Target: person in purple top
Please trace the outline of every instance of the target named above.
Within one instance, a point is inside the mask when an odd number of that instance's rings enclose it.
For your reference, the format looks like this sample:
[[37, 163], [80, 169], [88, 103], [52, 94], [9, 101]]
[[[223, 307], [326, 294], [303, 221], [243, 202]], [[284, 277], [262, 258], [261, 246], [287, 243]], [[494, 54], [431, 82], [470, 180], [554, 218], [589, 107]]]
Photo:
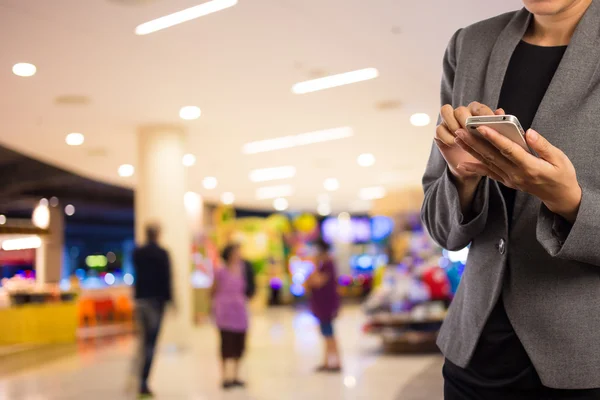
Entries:
[[[223, 388], [228, 389], [245, 386], [244, 382], [238, 380], [239, 364], [245, 349], [246, 334], [248, 327], [247, 294], [247, 265], [242, 258], [239, 246], [235, 244], [230, 244], [223, 249], [222, 256], [225, 265], [217, 271], [213, 286], [213, 309], [215, 320], [221, 336], [221, 348]], [[228, 374], [228, 364], [232, 364], [233, 370], [232, 374]]]
[[337, 372], [341, 371], [341, 363], [338, 345], [334, 334], [333, 323], [338, 314], [340, 306], [340, 299], [337, 289], [337, 274], [335, 264], [329, 255], [330, 245], [322, 239], [318, 239], [315, 244], [317, 251], [315, 262], [315, 268], [312, 274], [308, 278], [306, 283], [307, 289], [311, 291], [310, 305], [312, 313], [319, 320], [321, 332], [325, 342], [324, 362], [317, 370], [321, 372]]

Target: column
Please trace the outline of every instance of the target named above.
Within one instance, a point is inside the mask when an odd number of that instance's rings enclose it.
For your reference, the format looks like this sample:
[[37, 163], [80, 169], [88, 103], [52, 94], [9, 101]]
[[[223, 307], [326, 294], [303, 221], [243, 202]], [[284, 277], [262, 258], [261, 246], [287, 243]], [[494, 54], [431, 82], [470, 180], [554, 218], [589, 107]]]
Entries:
[[138, 154], [136, 170], [137, 183], [135, 194], [135, 217], [136, 239], [139, 244], [145, 241], [145, 228], [148, 223], [158, 223], [161, 228], [160, 244], [169, 251], [172, 267], [174, 299], [177, 308], [176, 312], [167, 314], [163, 328], [163, 341], [181, 348], [187, 347], [191, 339], [192, 316], [191, 264], [190, 259], [191, 241], [184, 203], [184, 196], [187, 184], [186, 171], [182, 161], [185, 150], [185, 132], [181, 127], [168, 125], [154, 125], [140, 128], [138, 134]]
[[41, 285], [48, 284], [55, 284], [60, 282], [62, 273], [64, 238], [64, 214], [62, 208], [58, 207], [49, 207], [41, 205], [37, 207], [44, 207], [48, 212], [49, 219], [43, 225], [47, 225], [49, 233], [41, 236], [41, 246], [36, 251], [35, 267], [36, 273], [36, 283]]

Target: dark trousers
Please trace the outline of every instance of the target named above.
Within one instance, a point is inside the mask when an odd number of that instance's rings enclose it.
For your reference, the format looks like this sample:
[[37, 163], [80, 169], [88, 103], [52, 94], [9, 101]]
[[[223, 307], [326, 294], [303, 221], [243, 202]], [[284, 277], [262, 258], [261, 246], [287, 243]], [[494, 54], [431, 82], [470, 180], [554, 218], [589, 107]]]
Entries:
[[143, 391], [148, 389], [147, 383], [150, 373], [154, 356], [156, 345], [160, 330], [164, 313], [165, 305], [163, 301], [152, 299], [138, 299], [136, 303], [136, 312], [140, 334], [138, 356], [138, 361], [140, 390]]

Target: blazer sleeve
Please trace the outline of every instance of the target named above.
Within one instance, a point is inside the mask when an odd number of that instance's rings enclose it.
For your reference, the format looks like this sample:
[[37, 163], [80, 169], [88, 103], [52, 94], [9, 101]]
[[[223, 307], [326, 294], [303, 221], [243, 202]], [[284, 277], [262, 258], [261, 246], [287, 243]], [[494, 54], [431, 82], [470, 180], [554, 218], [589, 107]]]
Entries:
[[[421, 218], [424, 225], [434, 240], [442, 247], [449, 250], [459, 250], [467, 246], [475, 236], [482, 232], [486, 225], [489, 206], [489, 179], [483, 177], [476, 191], [472, 207], [472, 217], [467, 221], [461, 211], [458, 193], [457, 189], [452, 180], [450, 171], [445, 160], [434, 142], [432, 146], [429, 159], [423, 179], [424, 199], [421, 212]], [[441, 86], [441, 104], [453, 104], [453, 93], [457, 61], [457, 43], [461, 31], [459, 30], [453, 36], [446, 50], [443, 62], [443, 72]], [[438, 123], [442, 122], [440, 117]]]
[[536, 232], [538, 241], [551, 256], [572, 261], [576, 261], [600, 266], [600, 247], [598, 243], [598, 236], [600, 229], [600, 189], [587, 187], [582, 185], [582, 198], [579, 211], [576, 220], [572, 225], [560, 216], [553, 213], [542, 203], [538, 219]]

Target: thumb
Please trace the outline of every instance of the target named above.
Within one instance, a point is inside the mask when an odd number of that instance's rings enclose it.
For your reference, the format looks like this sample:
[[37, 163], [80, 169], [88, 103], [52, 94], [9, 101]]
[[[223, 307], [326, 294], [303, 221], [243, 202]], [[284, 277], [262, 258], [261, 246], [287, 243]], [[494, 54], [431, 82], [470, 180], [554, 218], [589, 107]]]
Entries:
[[557, 159], [558, 154], [559, 150], [555, 147], [546, 139], [533, 129], [529, 129], [526, 133], [525, 138], [527, 143], [530, 147], [533, 150], [543, 159], [553, 164]]
[[505, 110], [502, 108], [500, 108], [495, 111], [495, 115], [505, 115]]

